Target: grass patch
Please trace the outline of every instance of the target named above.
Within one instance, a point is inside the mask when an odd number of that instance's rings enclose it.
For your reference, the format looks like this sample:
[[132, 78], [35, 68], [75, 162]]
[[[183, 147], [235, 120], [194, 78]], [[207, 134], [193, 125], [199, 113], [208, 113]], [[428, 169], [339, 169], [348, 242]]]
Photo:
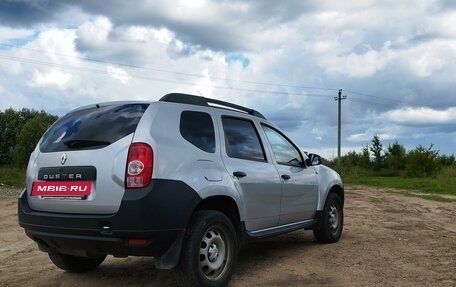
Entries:
[[17, 168], [9, 167], [0, 167], [0, 186], [19, 187], [23, 187], [25, 184], [25, 171]]
[[433, 178], [416, 178], [394, 177], [389, 177], [367, 176], [355, 177], [349, 176], [342, 179], [348, 184], [355, 184], [385, 187], [403, 189], [414, 190], [427, 193], [442, 194], [456, 195], [456, 178], [443, 177]]

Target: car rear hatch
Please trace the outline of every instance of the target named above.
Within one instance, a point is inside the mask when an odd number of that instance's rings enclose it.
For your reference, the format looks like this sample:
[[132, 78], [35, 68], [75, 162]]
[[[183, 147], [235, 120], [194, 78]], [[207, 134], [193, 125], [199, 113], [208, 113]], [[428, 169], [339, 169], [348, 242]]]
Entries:
[[118, 211], [125, 189], [125, 172], [128, 153], [137, 125], [148, 106], [146, 103], [121, 103], [117, 102], [84, 107], [73, 111], [58, 120], [43, 136], [31, 156], [27, 170], [27, 194], [30, 207], [35, 210], [39, 211], [80, 214], [112, 214]]

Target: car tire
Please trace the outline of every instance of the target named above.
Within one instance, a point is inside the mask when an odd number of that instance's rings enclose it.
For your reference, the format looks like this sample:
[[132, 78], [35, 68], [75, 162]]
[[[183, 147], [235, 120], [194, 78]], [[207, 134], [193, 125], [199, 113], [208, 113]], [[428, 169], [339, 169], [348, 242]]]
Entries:
[[223, 213], [216, 211], [198, 211], [194, 215], [186, 234], [186, 237], [182, 248], [180, 260], [174, 271], [176, 280], [179, 286], [184, 287], [204, 286], [213, 287], [218, 287], [227, 286], [232, 274], [237, 257], [238, 247], [236, 232], [230, 220]]
[[50, 249], [48, 252], [49, 257], [54, 264], [58, 267], [68, 272], [75, 273], [82, 273], [90, 271], [94, 269], [100, 265], [105, 259], [106, 255], [95, 257], [86, 257], [63, 254], [59, 252], [54, 249]]
[[327, 197], [319, 225], [313, 229], [313, 233], [316, 240], [321, 243], [333, 243], [337, 242], [340, 238], [342, 233], [343, 227], [343, 205], [342, 201], [340, 197], [337, 193], [330, 192]]

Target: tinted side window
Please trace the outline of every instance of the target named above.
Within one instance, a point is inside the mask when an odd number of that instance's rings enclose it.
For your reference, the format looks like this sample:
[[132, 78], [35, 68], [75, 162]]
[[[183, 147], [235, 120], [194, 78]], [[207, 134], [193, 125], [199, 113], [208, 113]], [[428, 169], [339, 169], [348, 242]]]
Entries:
[[267, 126], [263, 125], [263, 129], [271, 146], [274, 156], [278, 164], [294, 165], [298, 165], [302, 163], [301, 155], [297, 149], [292, 145], [290, 141], [281, 134], [275, 130]]
[[205, 152], [214, 153], [215, 151], [215, 134], [214, 127], [212, 119], [209, 114], [203, 112], [187, 111], [183, 111], [181, 115], [180, 122], [180, 132], [183, 138]]
[[80, 110], [73, 111], [59, 119], [46, 133], [40, 146], [41, 152], [50, 152], [65, 151], [77, 149], [95, 149], [104, 147], [134, 132], [140, 119], [147, 108], [149, 104], [116, 104], [118, 105], [99, 106], [95, 106]]
[[223, 117], [222, 120], [225, 136], [226, 151], [228, 156], [230, 157], [253, 160], [266, 161], [264, 151], [257, 133], [256, 129], [251, 121], [233, 118]]

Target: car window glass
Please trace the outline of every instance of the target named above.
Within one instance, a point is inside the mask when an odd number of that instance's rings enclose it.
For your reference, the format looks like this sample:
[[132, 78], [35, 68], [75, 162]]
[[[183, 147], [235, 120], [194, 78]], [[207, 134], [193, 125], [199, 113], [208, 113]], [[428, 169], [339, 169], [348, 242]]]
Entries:
[[181, 115], [180, 122], [180, 132], [183, 138], [195, 146], [204, 151], [210, 153], [215, 153], [215, 134], [213, 122], [211, 116], [208, 114], [203, 112], [187, 111], [183, 111]]
[[275, 158], [277, 163], [281, 164], [294, 165], [298, 165], [302, 162], [300, 153], [285, 137], [275, 130], [267, 126], [262, 125], [263, 129], [270, 144]]
[[233, 118], [223, 117], [222, 120], [225, 137], [227, 155], [230, 157], [253, 160], [265, 161], [264, 151], [256, 130], [252, 122], [247, 120]]
[[134, 132], [144, 112], [147, 108], [148, 104], [116, 104], [104, 106], [95, 106], [71, 112], [61, 118], [46, 132], [40, 145], [40, 151], [45, 152], [66, 151], [76, 149], [95, 149], [104, 147]]

